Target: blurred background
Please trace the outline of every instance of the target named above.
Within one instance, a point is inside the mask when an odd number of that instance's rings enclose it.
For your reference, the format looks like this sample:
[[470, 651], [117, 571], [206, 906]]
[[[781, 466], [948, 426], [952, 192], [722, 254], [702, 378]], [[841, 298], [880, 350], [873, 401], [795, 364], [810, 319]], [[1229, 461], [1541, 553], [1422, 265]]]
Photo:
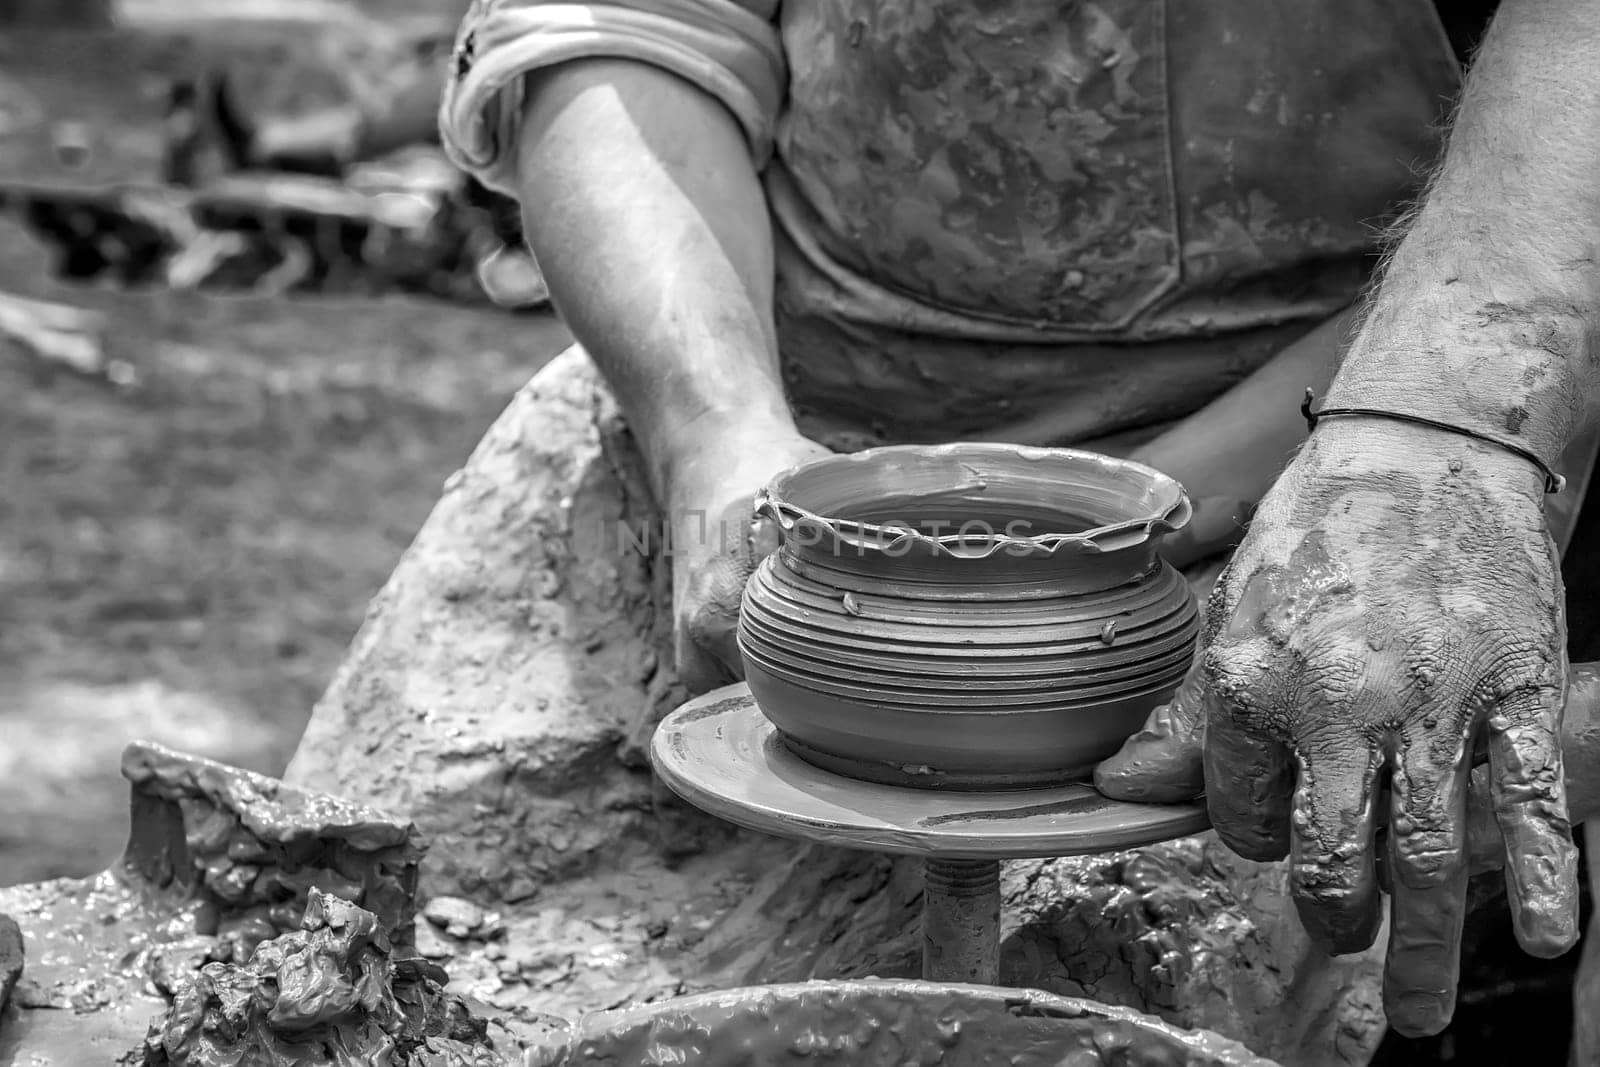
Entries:
[[433, 115], [462, 0], [0, 0], [0, 885], [97, 872], [121, 852], [128, 794], [117, 767], [122, 745], [142, 736], [274, 775], [282, 771], [311, 709], [376, 594], [439, 493], [513, 392], [568, 340], [547, 307], [536, 265], [517, 252], [517, 210], [466, 184], [432, 143]]

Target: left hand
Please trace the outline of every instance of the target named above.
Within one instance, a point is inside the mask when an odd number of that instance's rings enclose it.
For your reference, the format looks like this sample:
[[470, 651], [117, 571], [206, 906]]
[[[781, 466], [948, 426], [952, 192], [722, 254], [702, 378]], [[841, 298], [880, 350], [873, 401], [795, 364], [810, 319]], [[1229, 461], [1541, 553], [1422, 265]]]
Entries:
[[[1467, 874], [1467, 786], [1476, 743], [1487, 749], [1496, 820], [1505, 840], [1506, 876], [1517, 937], [1527, 951], [1545, 957], [1566, 951], [1577, 936], [1576, 854], [1568, 827], [1559, 734], [1567, 683], [1561, 589], [1537, 471], [1522, 458], [1442, 431], [1377, 421], [1341, 420], [1320, 428], [1268, 495], [1209, 603], [1201, 656], [1177, 696], [1096, 773], [1098, 787], [1121, 800], [1164, 801], [1192, 798], [1204, 787], [1214, 827], [1224, 842], [1249, 859], [1291, 858], [1291, 889], [1308, 933], [1336, 953], [1364, 950], [1381, 925], [1374, 853], [1384, 847], [1394, 894], [1384, 996], [1391, 1023], [1404, 1035], [1438, 1033], [1453, 1014]], [[1382, 804], [1384, 782], [1392, 782], [1388, 811]]]

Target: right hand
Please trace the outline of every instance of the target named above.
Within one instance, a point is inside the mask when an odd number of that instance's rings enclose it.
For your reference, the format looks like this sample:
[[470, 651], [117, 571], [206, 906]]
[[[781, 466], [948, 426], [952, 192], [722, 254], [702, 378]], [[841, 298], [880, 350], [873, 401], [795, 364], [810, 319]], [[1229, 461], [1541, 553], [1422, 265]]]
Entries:
[[805, 461], [830, 454], [828, 449], [787, 428], [780, 430], [703, 434], [680, 449], [666, 493], [672, 543], [674, 635], [676, 668], [681, 682], [695, 695], [736, 680], [743, 675], [735, 638], [744, 584], [758, 563], [778, 545], [779, 532], [770, 520], [757, 520], [753, 507], [756, 495], [777, 473]]
[[[1503, 838], [1510, 908], [1518, 940], [1529, 953], [1554, 957], [1577, 939], [1577, 857], [1569, 826], [1559, 731], [1568, 685], [1561, 586], [1538, 473], [1521, 458], [1431, 429], [1353, 421], [1320, 427], [1272, 489], [1211, 597], [1198, 665], [1174, 700], [1096, 774], [1098, 786], [1120, 800], [1161, 800], [1169, 790], [1193, 795], [1202, 780], [1213, 825], [1226, 845], [1251, 860], [1290, 858], [1290, 888], [1306, 930], [1333, 953], [1364, 951], [1380, 930], [1380, 864], [1392, 889], [1384, 1000], [1390, 1023], [1406, 1037], [1439, 1033], [1453, 1015], [1468, 871], [1468, 777], [1478, 745], [1487, 754], [1492, 808]], [[1384, 782], [1393, 782], [1388, 805], [1380, 803]]]

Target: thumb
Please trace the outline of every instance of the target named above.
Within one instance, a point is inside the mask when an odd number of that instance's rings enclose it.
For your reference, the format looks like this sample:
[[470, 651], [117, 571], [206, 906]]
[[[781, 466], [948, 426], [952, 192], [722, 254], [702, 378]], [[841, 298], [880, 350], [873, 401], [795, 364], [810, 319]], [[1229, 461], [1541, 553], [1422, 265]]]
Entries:
[[675, 635], [675, 664], [678, 680], [690, 696], [697, 696], [731, 683], [740, 677], [739, 661], [736, 656], [730, 661], [725, 650], [713, 646], [727, 643], [697, 638], [681, 627]]
[[1095, 768], [1095, 786], [1111, 799], [1151, 803], [1174, 803], [1192, 800], [1203, 793], [1203, 685], [1200, 678], [1200, 656], [1196, 656], [1194, 664], [1171, 700], [1152, 711], [1141, 731], [1128, 739], [1119, 751]]
[[737, 630], [740, 596], [743, 590], [744, 569], [738, 557], [718, 554], [707, 561], [690, 580], [690, 592], [676, 628], [675, 655], [679, 679], [691, 693], [697, 695], [737, 680], [742, 674], [742, 663], [737, 648]]
[[730, 508], [719, 531], [720, 542], [713, 553], [689, 576], [676, 637], [675, 657], [680, 681], [695, 695], [742, 678], [742, 660], [738, 651], [737, 634], [740, 606], [745, 585], [754, 567], [751, 542], [756, 538], [747, 509]]

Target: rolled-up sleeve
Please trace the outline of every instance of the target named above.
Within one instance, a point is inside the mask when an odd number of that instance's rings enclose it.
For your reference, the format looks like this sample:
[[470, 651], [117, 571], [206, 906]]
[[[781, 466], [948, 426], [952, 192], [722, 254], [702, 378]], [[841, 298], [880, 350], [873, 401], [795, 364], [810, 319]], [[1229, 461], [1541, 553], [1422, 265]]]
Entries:
[[721, 101], [741, 124], [758, 168], [766, 163], [787, 77], [775, 16], [779, 0], [599, 0], [583, 3], [555, 3], [538, 0], [475, 0], [459, 31], [440, 116], [441, 137], [449, 158], [491, 188], [515, 197], [515, 147], [527, 73], [578, 58], [628, 58], [651, 64], [684, 78]]

